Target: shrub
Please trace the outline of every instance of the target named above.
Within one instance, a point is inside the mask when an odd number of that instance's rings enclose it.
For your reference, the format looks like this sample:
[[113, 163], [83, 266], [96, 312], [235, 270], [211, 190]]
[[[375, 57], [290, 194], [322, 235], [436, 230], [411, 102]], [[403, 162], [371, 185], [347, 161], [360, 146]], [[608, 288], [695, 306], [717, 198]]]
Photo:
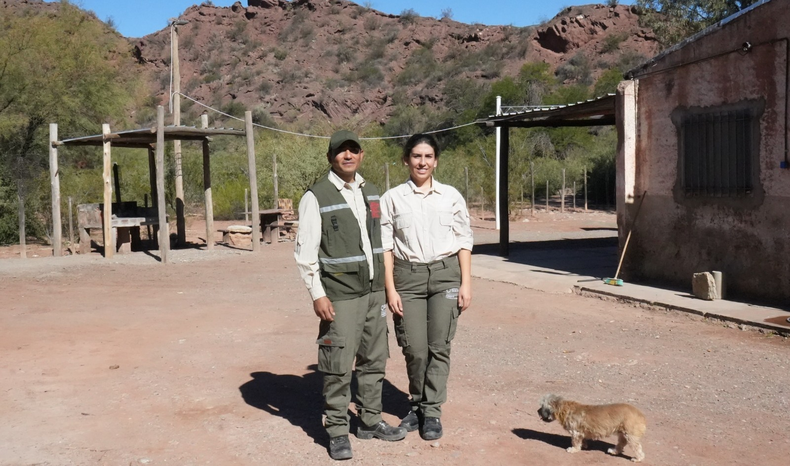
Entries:
[[274, 50], [274, 56], [278, 61], [282, 61], [286, 59], [288, 55], [288, 54], [287, 50], [277, 48], [277, 49]]
[[399, 22], [405, 25], [409, 25], [414, 24], [419, 16], [414, 9], [410, 8], [402, 11], [399, 18]]
[[602, 47], [601, 49], [601, 53], [608, 53], [613, 52], [619, 49], [622, 42], [628, 38], [628, 34], [624, 33], [613, 33], [608, 35], [604, 38]]

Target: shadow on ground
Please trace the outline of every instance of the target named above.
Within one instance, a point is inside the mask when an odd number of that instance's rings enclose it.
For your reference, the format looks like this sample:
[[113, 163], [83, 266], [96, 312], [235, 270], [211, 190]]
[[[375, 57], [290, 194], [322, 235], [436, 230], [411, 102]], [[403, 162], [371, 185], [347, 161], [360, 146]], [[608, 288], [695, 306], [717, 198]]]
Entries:
[[[569, 239], [538, 241], [512, 241], [509, 246], [508, 262], [532, 266], [542, 269], [549, 269], [582, 276], [603, 277], [611, 276], [615, 273], [619, 258], [619, 251], [618, 238], [614, 237]], [[500, 250], [499, 243], [474, 245], [473, 255], [485, 255], [498, 256]], [[552, 273], [544, 270], [532, 270], [537, 272]]]
[[[307, 367], [309, 372], [301, 376], [288, 374], [281, 375], [268, 372], [254, 372], [249, 375], [253, 378], [239, 387], [243, 399], [249, 405], [288, 420], [291, 424], [299, 427], [318, 444], [328, 446], [328, 437], [322, 425], [323, 399], [322, 392], [323, 382], [322, 373], [317, 370], [316, 364]], [[383, 412], [399, 417], [405, 416], [409, 410], [408, 395], [400, 390], [385, 379], [382, 386]], [[355, 432], [358, 421], [355, 415], [349, 412], [351, 432]], [[352, 394], [356, 394], [356, 376], [352, 381]], [[353, 396], [352, 403], [357, 400]]]
[[[540, 441], [558, 448], [566, 449], [571, 446], [570, 436], [564, 435], [560, 435], [521, 428], [516, 428], [512, 430], [515, 435], [523, 439]], [[614, 448], [614, 445], [609, 443], [597, 440], [588, 440], [586, 450], [597, 450], [605, 452], [610, 448]]]

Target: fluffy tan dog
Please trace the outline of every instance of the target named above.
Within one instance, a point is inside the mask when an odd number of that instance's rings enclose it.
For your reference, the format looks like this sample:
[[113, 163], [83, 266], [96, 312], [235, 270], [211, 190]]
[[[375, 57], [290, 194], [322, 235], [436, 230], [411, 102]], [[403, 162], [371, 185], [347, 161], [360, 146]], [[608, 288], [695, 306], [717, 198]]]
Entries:
[[622, 403], [605, 405], [585, 405], [572, 401], [566, 400], [556, 395], [548, 394], [541, 399], [538, 413], [543, 421], [550, 422], [556, 419], [571, 435], [572, 447], [566, 448], [568, 452], [574, 453], [585, 447], [587, 439], [602, 439], [617, 433], [618, 437], [618, 442], [615, 448], [611, 448], [606, 452], [613, 455], [620, 455], [627, 443], [635, 451], [631, 461], [638, 462], [643, 460], [645, 456], [642, 449], [641, 440], [646, 430], [646, 419], [642, 412], [632, 405]]

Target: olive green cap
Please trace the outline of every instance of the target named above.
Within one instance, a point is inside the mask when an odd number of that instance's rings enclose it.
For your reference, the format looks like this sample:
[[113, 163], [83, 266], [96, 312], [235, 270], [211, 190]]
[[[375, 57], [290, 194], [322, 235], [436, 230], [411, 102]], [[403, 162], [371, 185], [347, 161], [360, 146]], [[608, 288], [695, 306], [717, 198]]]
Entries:
[[336, 132], [332, 135], [330, 139], [328, 152], [333, 153], [341, 146], [347, 141], [352, 141], [361, 147], [360, 141], [358, 137], [355, 133], [347, 130], [341, 130]]

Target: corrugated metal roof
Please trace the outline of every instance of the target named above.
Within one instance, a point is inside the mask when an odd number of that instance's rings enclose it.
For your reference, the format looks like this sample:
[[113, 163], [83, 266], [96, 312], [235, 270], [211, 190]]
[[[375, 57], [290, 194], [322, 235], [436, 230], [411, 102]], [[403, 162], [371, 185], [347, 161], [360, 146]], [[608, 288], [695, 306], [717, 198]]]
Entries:
[[665, 57], [706, 36], [720, 29], [725, 25], [761, 6], [773, 0], [761, 0], [746, 8], [725, 18], [718, 22], [663, 51], [646, 62], [626, 72], [623, 76], [627, 79], [632, 79], [642, 71], [658, 62]]
[[[231, 128], [201, 128], [181, 126], [165, 126], [164, 131], [164, 141], [185, 140], [203, 140], [209, 137], [221, 135], [246, 136], [245, 131]], [[153, 127], [110, 133], [107, 138], [115, 147], [146, 148], [156, 143], [157, 135], [157, 127]], [[72, 138], [59, 141], [60, 145], [73, 146], [101, 146], [105, 141], [104, 134], [95, 135]]]
[[615, 94], [606, 94], [608, 95], [581, 102], [557, 105], [552, 105], [530, 108], [522, 111], [490, 116], [485, 119], [480, 119], [476, 123], [480, 125], [506, 127], [533, 127], [546, 126], [550, 127], [567, 126], [588, 126], [611, 125], [615, 124]]

